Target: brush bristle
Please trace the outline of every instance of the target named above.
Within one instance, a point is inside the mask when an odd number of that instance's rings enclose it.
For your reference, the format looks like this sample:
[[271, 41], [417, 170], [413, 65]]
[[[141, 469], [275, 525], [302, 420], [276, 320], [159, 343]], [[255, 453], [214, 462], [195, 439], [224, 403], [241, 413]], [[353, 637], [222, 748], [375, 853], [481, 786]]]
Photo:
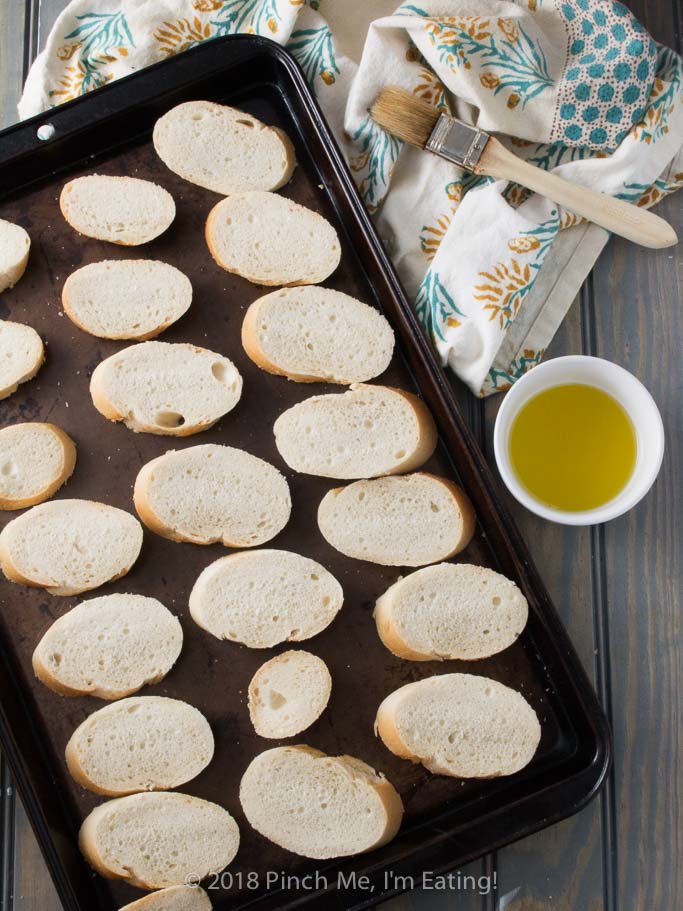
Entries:
[[399, 87], [389, 86], [381, 91], [370, 110], [371, 118], [385, 131], [398, 138], [420, 148], [424, 147], [441, 112], [431, 105], [417, 98]]

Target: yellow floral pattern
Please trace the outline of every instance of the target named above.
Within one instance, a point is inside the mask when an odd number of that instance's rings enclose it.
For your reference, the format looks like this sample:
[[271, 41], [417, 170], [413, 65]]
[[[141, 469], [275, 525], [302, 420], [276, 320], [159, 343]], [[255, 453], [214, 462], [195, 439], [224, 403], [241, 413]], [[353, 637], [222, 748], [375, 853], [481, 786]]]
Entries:
[[191, 20], [187, 18], [180, 19], [174, 22], [166, 21], [154, 32], [154, 38], [158, 43], [160, 52], [168, 57], [184, 51], [208, 39], [211, 35], [211, 27], [209, 22], [203, 22], [199, 17], [195, 17]]

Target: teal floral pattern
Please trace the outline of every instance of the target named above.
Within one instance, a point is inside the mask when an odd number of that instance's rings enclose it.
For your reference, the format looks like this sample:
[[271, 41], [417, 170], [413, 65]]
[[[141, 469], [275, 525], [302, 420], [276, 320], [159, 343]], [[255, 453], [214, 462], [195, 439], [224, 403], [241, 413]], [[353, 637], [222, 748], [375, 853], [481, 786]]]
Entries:
[[523, 108], [532, 99], [553, 85], [545, 53], [539, 41], [535, 41], [516, 20], [500, 18], [496, 20], [479, 16], [457, 17], [430, 17], [422, 8], [405, 4], [400, 11], [404, 15], [411, 13], [425, 18], [425, 27], [440, 61], [451, 69], [471, 68], [475, 56], [480, 67], [490, 71], [481, 75], [481, 84], [496, 95], [506, 91], [508, 107], [514, 108], [521, 102]]
[[399, 140], [384, 131], [368, 116], [363, 121], [352, 137], [359, 151], [350, 157], [350, 166], [355, 175], [361, 195], [370, 212], [377, 211], [388, 189], [391, 173], [402, 144]]
[[277, 0], [224, 0], [209, 22], [214, 29], [213, 37], [219, 37], [240, 32], [252, 32], [265, 35], [277, 32], [281, 17], [278, 7]]
[[514, 383], [518, 379], [535, 366], [540, 363], [545, 353], [545, 349], [534, 350], [530, 349], [525, 349], [520, 356], [512, 361], [507, 370], [499, 369], [493, 366], [490, 370], [480, 393], [482, 396], [495, 391], [503, 391], [511, 387]]
[[82, 24], [64, 37], [65, 41], [74, 40], [79, 42], [82, 48], [81, 55], [91, 57], [98, 53], [107, 54], [113, 49], [124, 47], [135, 47], [134, 41], [125, 17], [123, 13], [97, 13], [91, 12], [75, 18]]
[[444, 331], [446, 327], [458, 328], [467, 316], [458, 307], [436, 271], [430, 268], [419, 288], [415, 301], [415, 309], [418, 317], [428, 335], [443, 342], [447, 341]]
[[100, 13], [90, 12], [76, 17], [77, 27], [64, 36], [65, 44], [58, 49], [57, 54], [66, 64], [63, 76], [48, 94], [52, 102], [59, 104], [101, 87], [113, 79], [113, 74], [110, 68], [119, 58], [126, 57], [135, 44], [124, 13]]
[[314, 85], [317, 76], [327, 85], [332, 85], [340, 71], [335, 59], [332, 36], [328, 26], [324, 24], [317, 28], [301, 29], [293, 32], [287, 45], [288, 49], [297, 60], [310, 84]]

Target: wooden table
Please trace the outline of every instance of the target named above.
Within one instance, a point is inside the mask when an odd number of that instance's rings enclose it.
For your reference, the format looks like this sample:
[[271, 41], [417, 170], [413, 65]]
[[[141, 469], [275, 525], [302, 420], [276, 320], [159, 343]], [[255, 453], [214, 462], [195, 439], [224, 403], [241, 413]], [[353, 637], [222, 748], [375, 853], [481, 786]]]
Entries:
[[[599, 355], [622, 365], [642, 379], [659, 404], [666, 428], [667, 446], [662, 471], [654, 490], [635, 510], [608, 525], [589, 529], [562, 528], [540, 521], [511, 501], [513, 511], [612, 723], [615, 746], [614, 771], [598, 799], [572, 818], [471, 865], [464, 873], [495, 875], [496, 889], [484, 896], [473, 890], [445, 893], [414, 892], [386, 903], [387, 911], [454, 909], [461, 911], [541, 911], [673, 911], [683, 908], [681, 798], [682, 697], [680, 608], [683, 572], [680, 531], [683, 479], [683, 346], [682, 342], [683, 250], [647, 251], [615, 238], [610, 242], [553, 343], [548, 356], [575, 353]], [[6, 766], [1, 771], [2, 909], [21, 911], [60, 911], [60, 906]], [[0, 127], [16, 120], [15, 107], [27, 67], [44, 41], [64, 0], [0, 0]], [[681, 50], [681, 0], [630, 0], [629, 4], [656, 39]], [[492, 427], [500, 400], [495, 397], [481, 403], [462, 391], [459, 396], [487, 454], [492, 454]], [[665, 200], [656, 210], [671, 222], [683, 238], [682, 193]]]

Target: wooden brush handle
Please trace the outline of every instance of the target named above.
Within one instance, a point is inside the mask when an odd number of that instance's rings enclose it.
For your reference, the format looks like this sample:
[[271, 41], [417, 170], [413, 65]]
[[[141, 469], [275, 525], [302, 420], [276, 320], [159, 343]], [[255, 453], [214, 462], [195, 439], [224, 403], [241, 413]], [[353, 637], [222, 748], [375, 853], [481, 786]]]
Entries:
[[550, 199], [570, 211], [612, 232], [641, 245], [652, 248], [663, 248], [677, 243], [678, 238], [673, 228], [665, 220], [653, 213], [632, 204], [581, 186], [529, 164], [508, 150], [495, 137], [490, 137], [475, 170], [498, 179], [506, 179], [517, 183]]

